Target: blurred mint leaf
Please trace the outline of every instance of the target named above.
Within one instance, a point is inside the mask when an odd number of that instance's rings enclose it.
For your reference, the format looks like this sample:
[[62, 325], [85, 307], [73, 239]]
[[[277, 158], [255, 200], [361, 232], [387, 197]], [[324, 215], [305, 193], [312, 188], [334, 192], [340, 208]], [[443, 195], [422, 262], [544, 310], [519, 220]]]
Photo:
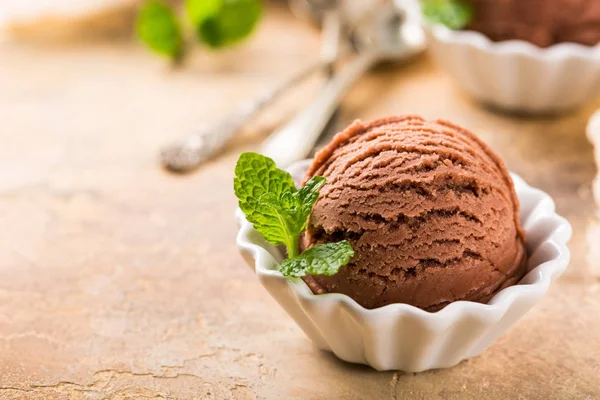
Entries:
[[218, 14], [223, 5], [223, 0], [185, 0], [185, 9], [188, 17], [191, 23], [196, 26], [204, 20], [208, 18]]
[[346, 265], [355, 254], [349, 242], [345, 241], [317, 245], [306, 250], [298, 256], [284, 260], [279, 271], [286, 277], [294, 277], [299, 278], [307, 275], [324, 275], [329, 276], [334, 275], [338, 272], [340, 268]]
[[157, 53], [165, 55], [173, 59], [180, 58], [183, 46], [183, 43], [180, 24], [170, 6], [163, 2], [158, 0], [149, 0], [143, 4], [138, 14], [136, 24], [136, 31], [139, 38], [152, 50]]
[[189, 18], [196, 30], [197, 35], [199, 39], [210, 47], [215, 49], [234, 44], [244, 39], [253, 31], [259, 20], [262, 13], [262, 4], [260, 0], [186, 0], [185, 7]]
[[471, 22], [474, 13], [470, 4], [464, 0], [422, 0], [421, 5], [423, 14], [430, 22], [442, 24], [453, 30], [458, 30], [463, 28]]

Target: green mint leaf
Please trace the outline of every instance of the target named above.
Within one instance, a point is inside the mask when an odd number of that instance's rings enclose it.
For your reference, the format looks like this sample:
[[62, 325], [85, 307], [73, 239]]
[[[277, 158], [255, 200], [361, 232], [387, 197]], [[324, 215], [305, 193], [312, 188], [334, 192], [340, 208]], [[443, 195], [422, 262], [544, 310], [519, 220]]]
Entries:
[[157, 53], [162, 54], [174, 59], [180, 57], [183, 43], [180, 24], [170, 6], [163, 2], [158, 0], [150, 0], [143, 4], [137, 17], [136, 26], [136, 31], [139, 38], [152, 50]]
[[297, 199], [298, 208], [296, 220], [302, 224], [299, 229], [303, 232], [306, 228], [306, 223], [314, 205], [318, 199], [319, 195], [319, 191], [326, 181], [325, 177], [315, 176], [308, 181], [304, 187], [297, 191], [294, 195]]
[[473, 8], [464, 0], [423, 0], [421, 2], [423, 14], [430, 22], [442, 24], [453, 30], [458, 30], [463, 28], [469, 24], [473, 17]]
[[210, 47], [215, 49], [234, 44], [244, 39], [253, 31], [259, 20], [262, 13], [262, 4], [260, 0], [186, 0], [185, 6], [189, 18], [196, 30], [197, 35], [199, 39]]
[[[263, 194], [259, 199], [259, 204], [261, 209], [268, 209], [272, 215], [276, 215], [279, 223], [283, 231], [287, 232], [287, 237], [298, 237], [306, 228], [307, 221], [312, 209], [318, 198], [319, 194], [319, 190], [325, 183], [325, 178], [318, 176], [312, 178], [301, 190], [284, 192], [278, 197], [270, 193]], [[288, 251], [291, 255], [292, 253], [288, 247]]]
[[[293, 206], [292, 194], [296, 192], [293, 180], [290, 174], [277, 168], [273, 160], [267, 157], [254, 153], [243, 153], [238, 160], [235, 170], [234, 190], [239, 202], [239, 206], [248, 220], [264, 236], [266, 240], [275, 245], [283, 244], [290, 245], [296, 242], [300, 232], [291, 232], [287, 209]], [[288, 248], [288, 252], [294, 252]]]
[[298, 256], [284, 260], [279, 271], [286, 277], [294, 277], [299, 278], [307, 275], [324, 275], [329, 276], [334, 275], [338, 272], [340, 268], [346, 265], [354, 255], [353, 247], [345, 240], [340, 242], [323, 244], [317, 245], [306, 250]]
[[[293, 254], [297, 251], [297, 238], [301, 232], [299, 225], [293, 212], [295, 208], [295, 203], [287, 203], [294, 200], [292, 192], [288, 192], [282, 194], [279, 198], [270, 193], [266, 193], [260, 197], [258, 205], [263, 214], [267, 214], [270, 220], [259, 229], [256, 223], [254, 225], [257, 230], [262, 233], [268, 241], [274, 244], [285, 244], [288, 248], [288, 253]], [[268, 225], [267, 236], [260, 229], [264, 229], [264, 225]], [[272, 241], [278, 239], [278, 243]]]

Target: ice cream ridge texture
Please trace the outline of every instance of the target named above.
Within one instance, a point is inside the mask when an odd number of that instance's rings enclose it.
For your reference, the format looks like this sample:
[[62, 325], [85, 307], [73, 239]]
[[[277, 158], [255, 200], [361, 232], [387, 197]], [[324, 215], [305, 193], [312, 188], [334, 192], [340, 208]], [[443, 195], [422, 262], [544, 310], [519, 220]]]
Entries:
[[314, 208], [300, 245], [305, 248], [318, 244], [348, 239], [356, 252], [349, 264], [334, 276], [309, 276], [304, 280], [315, 294], [334, 292], [346, 294], [366, 308], [372, 309], [394, 303], [407, 303], [428, 311], [436, 311], [455, 301], [462, 300], [486, 302], [501, 289], [518, 282], [525, 272], [527, 258], [518, 214], [519, 206], [512, 181], [503, 162], [489, 147], [468, 130], [443, 120], [427, 121], [417, 116], [398, 116], [367, 122], [357, 121], [341, 132], [317, 154], [304, 179], [317, 175], [325, 176], [327, 181]]

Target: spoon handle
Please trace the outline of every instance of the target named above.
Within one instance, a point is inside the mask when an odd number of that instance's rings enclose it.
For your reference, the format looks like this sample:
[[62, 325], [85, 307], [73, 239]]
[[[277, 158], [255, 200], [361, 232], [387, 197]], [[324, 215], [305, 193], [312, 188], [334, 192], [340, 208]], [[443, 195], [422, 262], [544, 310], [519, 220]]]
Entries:
[[361, 54], [347, 67], [331, 79], [321, 90], [312, 103], [281, 129], [273, 133], [265, 143], [261, 152], [275, 160], [276, 164], [280, 167], [285, 167], [308, 156], [320, 134], [346, 92], [363, 74], [373, 66], [378, 59], [378, 55], [373, 52], [366, 52]]
[[242, 129], [245, 124], [260, 111], [290, 88], [317, 72], [329, 66], [332, 60], [320, 61], [301, 71], [286, 81], [253, 100], [239, 105], [235, 110], [208, 127], [202, 130], [189, 135], [180, 141], [161, 149], [160, 160], [164, 167], [170, 171], [184, 173], [192, 170], [222, 149], [229, 139]]

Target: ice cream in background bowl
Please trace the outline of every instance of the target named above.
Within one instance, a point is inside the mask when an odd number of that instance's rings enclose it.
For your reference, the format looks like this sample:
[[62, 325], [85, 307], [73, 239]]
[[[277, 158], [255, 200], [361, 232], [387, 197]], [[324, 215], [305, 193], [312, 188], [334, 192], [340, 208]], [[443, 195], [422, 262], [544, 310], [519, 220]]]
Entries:
[[466, 29], [480, 32], [494, 41], [521, 40], [531, 43], [540, 47], [547, 47], [561, 43], [575, 43], [587, 46], [594, 46], [600, 42], [600, 3], [596, 0], [499, 0], [495, 1], [483, 0], [467, 0], [474, 10], [474, 17]]
[[[457, 1], [469, 7], [472, 13], [471, 21], [462, 29], [454, 30], [440, 24], [424, 19], [432, 53], [439, 66], [455, 79], [462, 89], [481, 102], [503, 110], [525, 113], [559, 113], [573, 109], [592, 99], [600, 93], [600, 2], [593, 0], [442, 0], [452, 2]], [[424, 2], [441, 0], [420, 0]]]
[[572, 234], [569, 223], [555, 213], [552, 198], [539, 190], [531, 188], [520, 178], [508, 172], [499, 157], [473, 133], [448, 121], [440, 120], [427, 121], [417, 116], [399, 116], [368, 122], [357, 121], [341, 132], [314, 159], [291, 166], [289, 170], [299, 184], [316, 174], [327, 178], [312, 211], [302, 242], [303, 248], [346, 239], [353, 245], [354, 258], [334, 276], [307, 276], [303, 279], [287, 279], [279, 270], [284, 253], [264, 240], [238, 209], [237, 218], [241, 228], [236, 241], [244, 258], [254, 270], [262, 284], [319, 348], [331, 351], [342, 360], [369, 365], [378, 370], [400, 370], [412, 372], [452, 366], [465, 359], [481, 353], [543, 297], [549, 286], [566, 268], [570, 256], [566, 244]]

